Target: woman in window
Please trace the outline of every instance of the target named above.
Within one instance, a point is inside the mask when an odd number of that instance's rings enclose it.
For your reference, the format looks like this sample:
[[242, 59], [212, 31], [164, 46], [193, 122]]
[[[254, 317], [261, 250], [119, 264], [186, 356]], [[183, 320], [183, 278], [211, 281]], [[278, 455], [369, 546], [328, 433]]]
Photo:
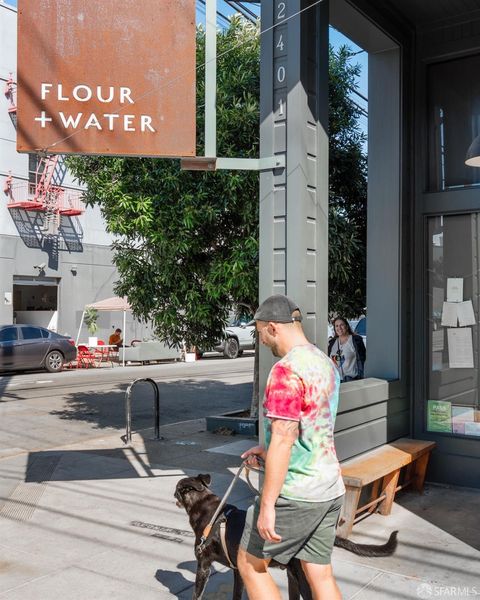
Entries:
[[364, 365], [366, 358], [366, 349], [362, 337], [353, 333], [347, 320], [342, 317], [336, 317], [332, 324], [334, 328], [334, 337], [329, 341], [328, 350], [329, 357], [331, 357], [340, 373], [341, 381], [345, 382], [364, 378]]

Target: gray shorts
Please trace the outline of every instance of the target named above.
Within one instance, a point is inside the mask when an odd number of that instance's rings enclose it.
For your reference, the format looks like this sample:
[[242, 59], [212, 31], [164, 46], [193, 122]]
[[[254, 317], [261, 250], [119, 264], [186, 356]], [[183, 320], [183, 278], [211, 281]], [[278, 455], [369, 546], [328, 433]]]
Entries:
[[333, 500], [317, 503], [296, 501], [281, 497], [278, 498], [275, 507], [276, 518], [275, 523], [275, 531], [283, 538], [279, 543], [268, 542], [261, 537], [257, 528], [260, 504], [259, 496], [255, 499], [255, 503], [247, 510], [245, 527], [240, 546], [249, 553], [259, 558], [272, 558], [282, 564], [286, 564], [294, 557], [310, 563], [321, 564], [330, 564], [337, 523], [339, 518], [344, 496], [343, 495]]

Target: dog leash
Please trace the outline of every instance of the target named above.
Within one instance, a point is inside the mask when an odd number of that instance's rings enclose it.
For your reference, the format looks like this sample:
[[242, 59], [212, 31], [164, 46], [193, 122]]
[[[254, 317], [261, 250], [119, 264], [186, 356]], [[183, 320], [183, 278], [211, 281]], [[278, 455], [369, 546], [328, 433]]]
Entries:
[[[199, 544], [197, 545], [196, 550], [201, 555], [211, 541], [213, 532], [219, 516], [230, 494], [244, 469], [246, 469], [246, 475], [247, 483], [254, 494], [258, 494], [258, 490], [251, 483], [249, 476], [249, 471], [262, 472], [263, 468], [258, 468], [248, 465], [246, 459], [240, 467], [209, 522], [205, 528]], [[223, 548], [229, 563], [232, 568], [235, 568], [232, 563], [229, 556], [226, 544], [225, 524], [226, 520], [226, 516], [219, 522], [220, 528], [221, 540]], [[262, 460], [257, 457], [257, 460], [261, 461]]]

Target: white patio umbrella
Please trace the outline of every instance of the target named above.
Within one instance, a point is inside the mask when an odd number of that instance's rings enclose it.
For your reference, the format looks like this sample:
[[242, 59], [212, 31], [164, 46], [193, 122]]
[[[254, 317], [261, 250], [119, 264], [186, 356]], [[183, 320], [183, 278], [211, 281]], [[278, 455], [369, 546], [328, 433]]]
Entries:
[[126, 312], [132, 310], [126, 298], [112, 297], [93, 303], [85, 305], [77, 335], [76, 341], [76, 345], [78, 345], [80, 335], [86, 309], [92, 308], [98, 311], [123, 312], [123, 357], [122, 366], [125, 366], [125, 348]]

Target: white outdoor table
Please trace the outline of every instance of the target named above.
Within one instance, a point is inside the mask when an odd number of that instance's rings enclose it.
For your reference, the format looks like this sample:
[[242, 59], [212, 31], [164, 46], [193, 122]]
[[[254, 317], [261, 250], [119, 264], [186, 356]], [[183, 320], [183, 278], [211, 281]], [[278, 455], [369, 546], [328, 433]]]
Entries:
[[87, 343], [81, 342], [79, 342], [78, 346], [83, 345], [89, 348], [95, 349], [104, 348], [117, 348], [117, 345], [113, 344], [112, 345], [106, 344], [102, 344], [92, 345]]

